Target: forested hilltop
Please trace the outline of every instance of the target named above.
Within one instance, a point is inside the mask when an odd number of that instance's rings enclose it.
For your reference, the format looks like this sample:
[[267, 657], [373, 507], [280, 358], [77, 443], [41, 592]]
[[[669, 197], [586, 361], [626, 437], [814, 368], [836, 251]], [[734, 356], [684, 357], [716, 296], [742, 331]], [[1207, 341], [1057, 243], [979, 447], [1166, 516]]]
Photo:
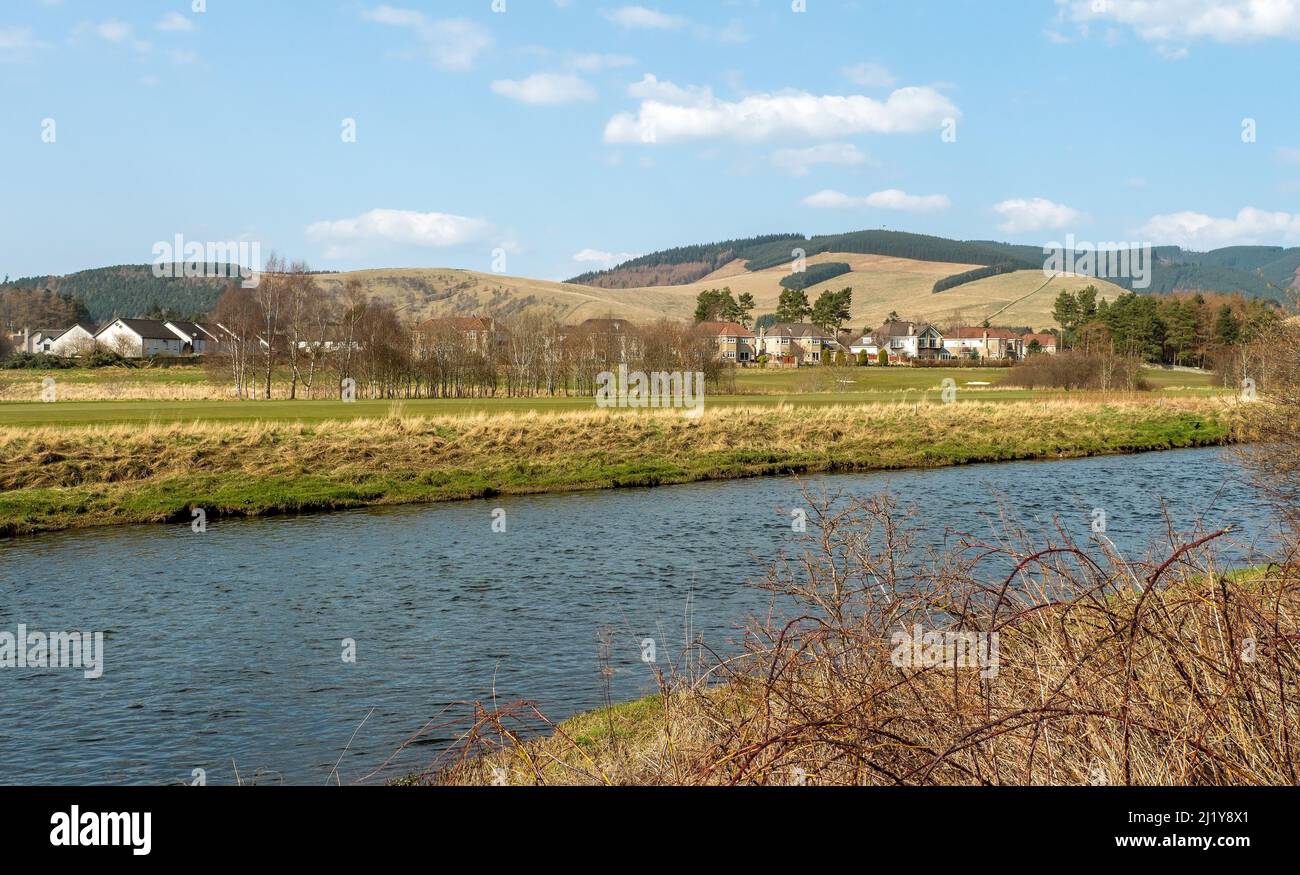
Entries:
[[686, 284], [700, 279], [747, 253], [768, 245], [780, 247], [801, 245], [805, 239], [800, 234], [778, 234], [724, 241], [713, 243], [678, 247], [637, 257], [622, 263], [616, 269], [583, 273], [567, 282], [601, 288], [637, 288], [641, 287]]
[[[986, 268], [940, 282], [936, 292], [973, 280], [1013, 270], [1041, 270], [1045, 259], [1041, 247], [984, 240], [964, 241], [897, 231], [869, 230], [848, 233], [808, 237], [796, 234], [771, 235], [696, 246], [683, 246], [641, 256], [607, 270], [579, 275], [568, 282], [605, 288], [628, 288], [684, 284], [698, 280], [732, 260], [741, 259], [750, 272], [790, 264], [794, 249], [801, 249], [809, 257], [824, 253], [870, 254], [930, 262], [979, 265]], [[1150, 293], [1190, 292], [1241, 293], [1247, 296], [1286, 300], [1288, 290], [1300, 287], [1300, 247], [1236, 246], [1200, 253], [1173, 246], [1153, 246], [1150, 287], [1135, 290], [1133, 278], [1109, 277], [1115, 283], [1128, 289]]]
[[[223, 271], [223, 266], [209, 265], [207, 278], [159, 278], [154, 276], [153, 265], [122, 265], [82, 271], [64, 276], [44, 276], [9, 279], [0, 284], [0, 299], [17, 301], [25, 293], [35, 293], [36, 300], [75, 301], [74, 310], [91, 321], [101, 322], [117, 316], [130, 317], [159, 313], [175, 318], [195, 318], [209, 313], [223, 290], [233, 280], [213, 275]], [[40, 322], [40, 316], [33, 314], [29, 319]]]
[[[609, 270], [585, 273], [568, 282], [612, 291], [606, 309], [628, 309], [617, 300], [620, 290], [689, 285], [738, 260], [749, 273], [788, 266], [796, 249], [811, 259], [824, 254], [876, 255], [937, 264], [970, 266], [936, 278], [931, 285], [937, 301], [946, 300], [944, 293], [1010, 272], [1043, 270], [1044, 256], [1041, 247], [982, 240], [964, 241], [895, 231], [871, 230], [834, 235], [773, 234], [678, 247], [637, 257]], [[225, 279], [226, 267], [209, 264], [204, 278], [157, 278], [149, 264], [102, 267], [62, 276], [48, 275], [0, 281], [0, 327], [14, 332], [26, 327], [65, 327], [73, 321], [103, 322], [116, 316], [194, 319], [209, 314], [224, 288], [240, 279]], [[1135, 289], [1133, 278], [1108, 278], [1119, 287], [1151, 294], [1183, 293], [1234, 294], [1283, 302], [1293, 299], [1300, 284], [1300, 247], [1236, 246], [1200, 253], [1171, 246], [1154, 247], [1149, 288]], [[551, 283], [446, 269], [447, 283], [428, 285], [429, 300], [456, 294], [460, 286], [483, 286], [460, 306], [473, 310], [507, 311], [549, 294], [558, 307], [576, 291]], [[638, 318], [650, 318], [666, 304], [641, 295], [636, 301]], [[368, 272], [375, 276], [392, 274], [390, 284], [423, 282], [410, 276], [422, 268]], [[844, 272], [843, 259], [833, 259], [833, 267], [820, 267], [804, 284]], [[399, 290], [405, 304], [417, 303], [407, 291]]]

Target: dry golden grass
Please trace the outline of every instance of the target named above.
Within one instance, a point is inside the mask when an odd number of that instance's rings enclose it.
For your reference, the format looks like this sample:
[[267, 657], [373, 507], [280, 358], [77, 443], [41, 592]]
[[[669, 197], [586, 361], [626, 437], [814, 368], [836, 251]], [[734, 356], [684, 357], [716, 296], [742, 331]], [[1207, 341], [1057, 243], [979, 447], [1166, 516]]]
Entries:
[[389, 418], [318, 423], [251, 422], [0, 429], [0, 490], [96, 482], [117, 483], [130, 479], [196, 471], [287, 474], [362, 469], [377, 461], [392, 469], [450, 468], [508, 461], [537, 466], [569, 464], [577, 468], [600, 458], [629, 459], [648, 457], [665, 460], [749, 451], [816, 461], [852, 457], [883, 467], [942, 460], [945, 450], [986, 448], [991, 455], [1069, 455], [1106, 445], [1107, 437], [1124, 435], [1137, 426], [1166, 424], [1172, 416], [1214, 417], [1227, 415], [1231, 405], [1198, 399], [1112, 400], [1088, 400], [993, 404], [830, 406], [802, 409], [787, 405], [706, 410], [697, 420], [672, 411], [477, 414], [442, 418], [405, 417], [396, 403]]
[[[90, 401], [184, 401], [235, 400], [235, 393], [229, 385], [189, 381], [164, 382], [160, 381], [145, 382], [130, 379], [72, 382], [66, 381], [58, 383], [58, 399], [63, 402]], [[26, 380], [0, 382], [0, 402], [38, 402], [42, 400], [42, 384], [39, 376]], [[276, 398], [287, 397], [287, 388], [277, 386], [274, 393]]]
[[[563, 322], [576, 323], [588, 318], [617, 317], [648, 324], [663, 318], [691, 320], [700, 290], [729, 286], [735, 294], [747, 292], [755, 296], [757, 314], [775, 311], [787, 267], [777, 267], [750, 273], [735, 261], [702, 280], [690, 284], [631, 289], [605, 289], [472, 271], [441, 269], [374, 270], [317, 277], [323, 285], [340, 287], [350, 279], [359, 279], [370, 293], [382, 297], [417, 318], [474, 313], [504, 315], [521, 311], [546, 310]], [[824, 253], [808, 258], [809, 265], [830, 261], [850, 263], [854, 271], [808, 289], [810, 300], [826, 289], [854, 288], [851, 324], [855, 329], [880, 324], [892, 310], [904, 318], [977, 325], [987, 318], [1006, 325], [1027, 325], [1037, 330], [1055, 327], [1052, 305], [1059, 292], [1095, 285], [1107, 300], [1123, 291], [1108, 281], [1070, 276], [1047, 280], [1040, 271], [1023, 271], [991, 278], [936, 294], [931, 291], [936, 280], [968, 270], [973, 266], [848, 253]]]
[[1207, 400], [1165, 399], [1154, 401], [995, 403], [803, 407], [786, 406], [709, 408], [696, 420], [671, 412], [616, 412], [475, 414], [429, 418], [404, 416], [399, 403], [388, 418], [302, 423], [277, 421], [0, 429], [0, 533], [19, 533], [77, 526], [176, 520], [200, 506], [213, 518], [567, 490], [645, 486], [775, 474], [930, 467], [985, 461], [1064, 457], [1227, 443], [1234, 438], [1231, 406]]

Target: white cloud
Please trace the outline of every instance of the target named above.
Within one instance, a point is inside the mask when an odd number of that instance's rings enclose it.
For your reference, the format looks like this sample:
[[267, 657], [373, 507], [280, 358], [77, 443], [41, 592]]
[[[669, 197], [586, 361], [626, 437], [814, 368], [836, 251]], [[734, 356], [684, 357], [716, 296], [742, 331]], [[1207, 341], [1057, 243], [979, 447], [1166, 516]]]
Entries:
[[574, 254], [572, 260], [579, 263], [591, 265], [600, 269], [607, 269], [639, 256], [632, 253], [615, 253], [589, 248], [585, 248]]
[[584, 72], [599, 72], [603, 70], [630, 66], [636, 63], [635, 59], [629, 56], [616, 54], [587, 53], [585, 54], [573, 54], [567, 58], [566, 63], [570, 68]]
[[827, 189], [805, 198], [803, 202], [805, 206], [828, 209], [853, 209], [870, 208], [917, 212], [929, 212], [947, 209], [950, 205], [950, 199], [945, 195], [913, 195], [898, 189], [888, 189], [865, 196], [852, 196], [833, 190]]
[[726, 44], [742, 44], [750, 41], [751, 36], [740, 20], [732, 19], [721, 27], [695, 22], [686, 17], [667, 13], [640, 5], [627, 5], [612, 9], [601, 9], [601, 16], [626, 30], [678, 30], [687, 29], [696, 39]]
[[648, 75], [628, 91], [642, 100], [638, 113], [619, 113], [607, 123], [604, 136], [606, 143], [665, 143], [704, 139], [728, 138], [751, 143], [784, 136], [821, 139], [859, 133], [903, 133], [937, 129], [945, 118], [960, 118], [960, 111], [941, 93], [929, 87], [909, 87], [896, 90], [884, 102], [860, 95], [820, 96], [795, 90], [749, 95], [737, 101], [718, 100], [708, 88], [683, 88]]
[[497, 80], [491, 83], [491, 89], [496, 93], [508, 98], [522, 102], [537, 105], [559, 105], [576, 102], [593, 100], [596, 96], [595, 89], [576, 75], [568, 74], [538, 73], [521, 80]]
[[101, 38], [111, 42], [120, 43], [131, 37], [132, 29], [130, 25], [119, 20], [110, 20], [92, 26], [93, 31]]
[[88, 34], [110, 43], [117, 45], [127, 46], [139, 53], [149, 53], [153, 47], [148, 41], [137, 38], [131, 24], [114, 19], [100, 22], [82, 21], [73, 29], [73, 42], [77, 41], [81, 37]]
[[191, 18], [174, 11], [166, 13], [163, 17], [156, 25], [156, 30], [167, 32], [191, 32], [195, 30], [195, 26]]
[[487, 30], [475, 22], [464, 19], [431, 19], [419, 11], [382, 5], [374, 9], [363, 11], [362, 16], [368, 20], [387, 25], [411, 30], [424, 46], [434, 66], [443, 71], [460, 72], [472, 69], [479, 55], [493, 44], [493, 38]]
[[1253, 207], [1246, 207], [1230, 218], [1219, 218], [1196, 212], [1186, 211], [1154, 216], [1140, 230], [1146, 238], [1158, 243], [1177, 245], [1194, 250], [1207, 250], [1230, 245], [1292, 245], [1300, 243], [1300, 213], [1261, 210]]
[[1155, 43], [1186, 42], [1204, 38], [1219, 42], [1238, 43], [1273, 38], [1300, 39], [1300, 0], [1101, 0], [1056, 0], [1066, 15], [1075, 22], [1084, 25], [1104, 21], [1129, 26], [1141, 39]]
[[893, 86], [897, 80], [895, 76], [881, 64], [874, 62], [865, 62], [844, 67], [841, 72], [846, 79], [856, 85], [872, 88], [888, 88]]
[[0, 27], [0, 61], [26, 61], [37, 51], [48, 47], [48, 44], [36, 38], [30, 28], [20, 27]]
[[493, 226], [485, 220], [437, 212], [421, 212], [387, 209], [374, 209], [353, 218], [315, 222], [306, 229], [306, 237], [327, 245], [326, 256], [333, 258], [355, 253], [373, 244], [392, 244], [431, 248], [451, 247], [480, 241], [493, 232]]
[[698, 33], [705, 38], [711, 38], [723, 43], [738, 44], [748, 43], [752, 37], [740, 21], [733, 20], [719, 30], [705, 28]]
[[868, 163], [868, 158], [855, 145], [847, 143], [829, 143], [800, 149], [790, 148], [777, 150], [771, 157], [772, 165], [796, 177], [808, 176], [811, 168], [816, 165], [857, 166]]
[[704, 105], [712, 100], [712, 92], [707, 88], [695, 86], [681, 87], [670, 82], [658, 80], [653, 74], [645, 74], [642, 80], [629, 85], [627, 94], [635, 98], [695, 106]]
[[1044, 198], [1037, 197], [1028, 199], [1009, 199], [996, 204], [992, 209], [1005, 219], [998, 227], [1004, 232], [1015, 233], [1061, 228], [1086, 219], [1084, 214], [1065, 205], [1056, 203]]
[[626, 29], [677, 29], [688, 23], [686, 18], [665, 13], [639, 5], [629, 5], [610, 10], [602, 10], [602, 15], [610, 21]]

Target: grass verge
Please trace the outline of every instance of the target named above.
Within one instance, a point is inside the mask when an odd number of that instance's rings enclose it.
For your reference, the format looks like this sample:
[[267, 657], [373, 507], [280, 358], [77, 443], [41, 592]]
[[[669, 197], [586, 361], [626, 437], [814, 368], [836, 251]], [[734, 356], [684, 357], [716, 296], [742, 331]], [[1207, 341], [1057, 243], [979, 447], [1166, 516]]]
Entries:
[[520, 413], [427, 418], [396, 415], [381, 419], [319, 422], [198, 423], [40, 428], [0, 428], [0, 535], [9, 536], [86, 526], [188, 521], [194, 508], [204, 508], [209, 520], [533, 493], [659, 485], [767, 475], [900, 469], [984, 462], [1073, 457], [1224, 444], [1234, 440], [1234, 416], [1225, 404], [1206, 400], [1168, 399], [1150, 402], [1067, 402], [998, 404], [711, 408], [698, 420], [667, 412]]

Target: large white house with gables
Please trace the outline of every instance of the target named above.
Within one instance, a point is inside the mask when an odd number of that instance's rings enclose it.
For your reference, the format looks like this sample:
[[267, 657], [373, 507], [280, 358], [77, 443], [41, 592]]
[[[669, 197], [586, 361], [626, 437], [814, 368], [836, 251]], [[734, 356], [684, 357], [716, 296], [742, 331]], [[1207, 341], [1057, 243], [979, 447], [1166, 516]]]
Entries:
[[945, 360], [951, 357], [945, 347], [943, 334], [932, 324], [895, 320], [891, 320], [861, 338], [849, 348], [855, 356], [865, 353], [871, 362], [875, 361], [882, 350], [886, 351], [891, 362], [914, 359], [927, 360]]

